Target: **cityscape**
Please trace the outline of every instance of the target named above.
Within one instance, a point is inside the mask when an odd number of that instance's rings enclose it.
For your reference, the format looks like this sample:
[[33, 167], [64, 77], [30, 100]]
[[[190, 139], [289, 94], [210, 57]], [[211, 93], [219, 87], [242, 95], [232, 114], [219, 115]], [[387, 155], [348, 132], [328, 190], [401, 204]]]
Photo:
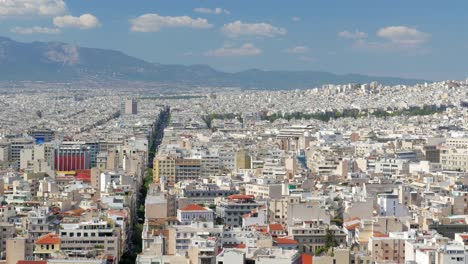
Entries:
[[[362, 74], [356, 74], [341, 61], [344, 71], [334, 69], [334, 61], [316, 63], [311, 54], [328, 46], [282, 48], [277, 53], [299, 56], [297, 64], [285, 60], [283, 69], [269, 64], [281, 64], [281, 58], [244, 61], [240, 57], [262, 56], [295, 31], [292, 25], [300, 23], [311, 26], [304, 14], [288, 17], [286, 26], [276, 26], [278, 12], [320, 9], [329, 11], [329, 4], [297, 2], [295, 7], [272, 0], [269, 11], [246, 10], [245, 1], [226, 1], [226, 7], [199, 7], [208, 2], [187, 3], [177, 0], [172, 3], [140, 1], [130, 8], [125, 1], [116, 1], [113, 15], [99, 3], [81, 3], [59, 0], [0, 0], [0, 49], [0, 264], [366, 264], [468, 264], [468, 81], [465, 67], [459, 64], [441, 66], [436, 76], [420, 56], [432, 57], [430, 42], [437, 35], [415, 26], [390, 26], [379, 29], [376, 36], [388, 40], [370, 41], [370, 34], [360, 30], [334, 32], [335, 38], [356, 42], [350, 52], [385, 50], [384, 56], [402, 58], [402, 70], [389, 64], [373, 71], [373, 55], [362, 55]], [[171, 55], [173, 48], [168, 46], [161, 58], [174, 57], [174, 62], [155, 63], [144, 43], [138, 49], [130, 39], [114, 49], [88, 47], [94, 40], [110, 46], [107, 34], [118, 34], [113, 24], [127, 9], [128, 34], [150, 34], [146, 41], [155, 41], [160, 33], [169, 38], [181, 35], [187, 38], [187, 47], [209, 46], [217, 38], [204, 34], [222, 35], [224, 46], [197, 54]], [[237, 19], [242, 11], [272, 16], [267, 22], [249, 23]], [[177, 32], [171, 35], [163, 30], [206, 30], [190, 42], [191, 33]], [[153, 10], [189, 12], [191, 16], [162, 15]], [[387, 2], [371, 9], [380, 11], [384, 21]], [[396, 10], [405, 18], [402, 1], [396, 0]], [[226, 60], [222, 62], [197, 60], [197, 56]], [[429, 2], [426, 10], [436, 12], [439, 4]], [[324, 32], [335, 24], [324, 19]], [[441, 13], [458, 10], [442, 6]], [[33, 22], [44, 23], [39, 26], [24, 26]], [[187, 63], [179, 62], [179, 56], [187, 57]], [[355, 10], [345, 4], [341, 10]], [[420, 59], [420, 67], [410, 66]]]

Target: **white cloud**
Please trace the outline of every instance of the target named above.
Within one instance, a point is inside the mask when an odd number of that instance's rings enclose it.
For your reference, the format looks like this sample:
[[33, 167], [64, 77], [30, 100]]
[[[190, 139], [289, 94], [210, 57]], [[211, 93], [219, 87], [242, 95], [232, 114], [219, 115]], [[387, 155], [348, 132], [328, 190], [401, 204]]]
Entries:
[[308, 47], [304, 46], [295, 46], [297, 47], [293, 47], [286, 50], [287, 53], [297, 54], [301, 54], [309, 52], [311, 50]]
[[417, 46], [426, 42], [430, 38], [430, 34], [420, 31], [414, 28], [403, 26], [391, 26], [382, 28], [377, 31], [377, 36], [389, 40], [393, 43], [404, 46]]
[[15, 27], [9, 30], [13, 33], [20, 34], [57, 34], [61, 32], [61, 30], [57, 28], [52, 28], [44, 27], [35, 26], [31, 27]]
[[90, 14], [83, 14], [82, 16], [76, 17], [70, 15], [55, 17], [53, 20], [54, 25], [60, 28], [65, 28], [69, 27], [72, 28], [89, 29], [94, 28], [100, 26], [100, 22], [99, 21], [94, 15]]
[[343, 31], [338, 33], [338, 36], [342, 38], [349, 39], [364, 39], [368, 37], [367, 33], [361, 31], [355, 30], [354, 32], [348, 31]]
[[246, 43], [239, 47], [227, 46], [217, 49], [205, 52], [205, 56], [224, 57], [233, 57], [250, 56], [254, 56], [258, 55], [262, 53], [261, 49], [256, 47], [252, 44], [250, 43]]
[[293, 20], [291, 21], [298, 22], [302, 19], [299, 17], [295, 16], [291, 18]]
[[257, 36], [272, 37], [279, 36], [287, 34], [287, 30], [284, 28], [276, 27], [270, 24], [266, 23], [244, 23], [239, 20], [234, 22], [224, 25], [222, 29], [223, 33], [230, 37], [238, 37], [244, 35], [252, 35]]
[[63, 0], [0, 0], [0, 17], [17, 16], [29, 16], [33, 15], [46, 16], [54, 16], [64, 14], [67, 10], [67, 6]]
[[429, 40], [431, 35], [413, 28], [404, 26], [389, 26], [377, 30], [376, 35], [377, 39], [373, 38], [368, 39], [368, 35], [364, 32], [356, 30], [354, 32], [346, 31], [339, 32], [337, 36], [344, 38], [353, 40], [353, 48], [360, 51], [371, 52], [396, 52], [411, 55], [419, 55], [426, 54], [430, 51], [422, 45]]
[[202, 29], [211, 28], [213, 25], [209, 24], [207, 19], [199, 18], [192, 18], [188, 16], [161, 16], [157, 14], [145, 14], [131, 20], [130, 19], [131, 26], [131, 30], [135, 32], [157, 32], [164, 28], [172, 28], [181, 27], [197, 29]]
[[201, 8], [196, 8], [195, 7], [194, 12], [198, 13], [207, 14], [214, 14], [218, 15], [223, 14], [230, 14], [230, 12], [228, 10], [224, 9], [217, 7], [219, 8], [212, 8], [214, 9], [209, 8], [205, 8], [199, 7]]

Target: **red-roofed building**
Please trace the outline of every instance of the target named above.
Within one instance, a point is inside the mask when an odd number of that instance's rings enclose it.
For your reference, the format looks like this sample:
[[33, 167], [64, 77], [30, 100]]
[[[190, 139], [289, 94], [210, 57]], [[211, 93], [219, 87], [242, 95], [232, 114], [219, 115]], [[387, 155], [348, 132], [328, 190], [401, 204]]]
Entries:
[[242, 243], [240, 244], [227, 244], [222, 247], [227, 248], [233, 248], [242, 249], [246, 248], [246, 245]]
[[78, 207], [80, 208], [76, 208], [62, 213], [66, 217], [79, 217], [87, 210], [83, 210], [85, 209]]
[[181, 209], [177, 209], [177, 218], [180, 223], [185, 224], [189, 224], [193, 221], [209, 222], [213, 222], [214, 214], [214, 213], [211, 209], [195, 204], [190, 204]]
[[286, 233], [284, 227], [280, 224], [278, 223], [268, 224], [268, 231], [273, 237], [278, 236], [282, 236], [286, 235]]
[[60, 246], [61, 240], [58, 234], [51, 233], [40, 237], [36, 240], [34, 249], [34, 253], [33, 253], [36, 259], [46, 259], [50, 258], [51, 254], [56, 251], [60, 250]]
[[191, 204], [189, 205], [188, 205], [181, 209], [179, 210], [186, 211], [203, 211], [207, 210], [206, 208], [196, 204]]
[[255, 198], [255, 196], [253, 195], [248, 195], [238, 194], [234, 194], [236, 195], [231, 195], [226, 198], [229, 200], [254, 200]]
[[236, 227], [242, 226], [243, 222], [243, 215], [251, 213], [251, 211], [264, 205], [263, 203], [256, 202], [253, 195], [245, 195], [237, 194], [229, 196], [222, 200], [217, 203], [216, 210], [217, 216], [223, 218], [224, 224]]
[[47, 261], [43, 260], [21, 260], [16, 263], [18, 264], [47, 264]]
[[274, 245], [284, 249], [297, 249], [298, 245], [298, 243], [296, 240], [286, 237], [278, 237], [280, 238], [275, 238], [273, 239], [274, 243]]

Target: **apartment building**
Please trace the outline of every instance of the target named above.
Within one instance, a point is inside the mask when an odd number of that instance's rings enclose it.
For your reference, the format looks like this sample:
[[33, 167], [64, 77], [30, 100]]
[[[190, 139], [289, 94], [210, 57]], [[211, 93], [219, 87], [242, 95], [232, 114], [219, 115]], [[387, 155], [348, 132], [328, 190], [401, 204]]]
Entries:
[[225, 198], [219, 200], [216, 205], [216, 215], [224, 220], [224, 224], [236, 227], [242, 226], [242, 215], [249, 213], [254, 209], [259, 207], [264, 204], [256, 201], [254, 195], [243, 195], [240, 194], [236, 195], [232, 195]]
[[331, 234], [334, 238], [338, 244], [346, 244], [346, 235], [344, 231], [338, 227], [334, 225], [330, 225], [326, 224], [321, 220], [313, 220], [309, 221], [305, 221], [300, 225], [288, 226], [288, 234], [293, 239], [299, 243], [298, 250], [303, 253], [310, 254], [314, 254], [316, 250], [325, 246], [326, 242], [327, 233]]
[[5, 222], [0, 222], [0, 263], [1, 261], [1, 260], [5, 260], [6, 256], [5, 251], [6, 253], [6, 245], [7, 241], [15, 236], [16, 232], [16, 228], [14, 224]]
[[293, 204], [297, 204], [300, 203], [300, 197], [285, 196], [285, 197], [278, 199], [271, 199], [268, 203], [268, 211], [269, 209], [268, 215], [269, 219], [267, 220], [271, 223], [276, 222], [284, 225], [285, 224], [287, 223], [288, 215], [288, 207]]
[[184, 180], [194, 180], [200, 178], [201, 175], [202, 177], [202, 169], [201, 159], [196, 159], [188, 158], [186, 159], [176, 159], [175, 162], [175, 182], [178, 182]]
[[388, 261], [396, 263], [405, 263], [405, 239], [401, 237], [376, 236], [374, 236], [369, 239], [368, 246], [368, 251], [373, 255], [374, 261], [379, 262], [383, 262]]
[[223, 232], [223, 226], [216, 226], [212, 223], [200, 222], [193, 222], [189, 225], [173, 225], [167, 228], [168, 232], [167, 242], [168, 246], [168, 250], [167, 255], [179, 254], [184, 255], [189, 249], [191, 242], [193, 238], [204, 237], [221, 237]]
[[213, 210], [210, 209], [196, 204], [191, 204], [177, 210], [177, 218], [181, 224], [189, 224], [194, 221], [207, 222], [213, 222], [214, 218], [214, 214]]
[[48, 207], [38, 207], [28, 213], [28, 219], [27, 217], [28, 225], [27, 223], [28, 228], [28, 232], [31, 238], [35, 240], [42, 236], [52, 232], [54, 228], [53, 224], [49, 222], [49, 217], [51, 214]]
[[378, 197], [377, 201], [378, 209], [378, 215], [381, 216], [391, 216], [398, 217], [407, 216], [408, 214], [408, 210], [405, 205], [401, 204], [399, 198], [400, 197], [396, 194], [379, 194]]
[[162, 176], [168, 182], [176, 182], [176, 173], [175, 158], [169, 157], [164, 155], [158, 156], [160, 155], [156, 156], [153, 162], [153, 182], [158, 183], [160, 182]]
[[201, 154], [200, 163], [200, 175], [206, 177], [219, 175], [222, 171], [222, 167], [220, 159], [218, 153], [206, 153], [202, 155]]
[[461, 149], [468, 149], [468, 138], [466, 137], [462, 137], [458, 138], [447, 138], [444, 145], [450, 148]]
[[71, 257], [85, 257], [91, 255], [95, 256], [104, 255], [109, 255], [114, 257], [118, 261], [122, 253], [121, 246], [121, 238], [120, 233], [117, 229], [113, 227], [111, 223], [97, 219], [92, 219], [91, 221], [74, 223], [63, 223], [59, 231], [59, 237], [61, 241], [60, 249]]
[[281, 198], [282, 194], [282, 189], [283, 185], [279, 183], [265, 183], [261, 182], [263, 183], [256, 183], [246, 184], [245, 187], [245, 193], [248, 195], [252, 195], [256, 198], [261, 199], [276, 199]]
[[11, 161], [18, 166], [19, 166], [20, 159], [21, 155], [21, 150], [25, 148], [32, 148], [34, 144], [34, 140], [30, 138], [15, 138], [10, 140], [10, 151], [9, 156]]
[[220, 246], [219, 237], [207, 237], [197, 237], [191, 239], [191, 243], [188, 250], [188, 256], [191, 264], [201, 264], [216, 263], [216, 257], [219, 251]]
[[401, 159], [389, 159], [383, 158], [385, 159], [377, 160], [375, 163], [375, 173], [383, 173], [384, 175], [403, 174], [409, 173], [409, 163], [407, 160]]
[[237, 151], [235, 157], [235, 168], [236, 170], [245, 169], [250, 169], [251, 167], [251, 158], [246, 149], [241, 149]]
[[33, 253], [36, 260], [46, 260], [50, 258], [53, 253], [59, 251], [60, 249], [61, 239], [60, 241], [59, 235], [54, 233], [50, 233], [43, 236], [42, 236], [36, 240]]
[[448, 170], [453, 170], [468, 171], [468, 149], [457, 149], [453, 148], [441, 147], [440, 160], [443, 169]]

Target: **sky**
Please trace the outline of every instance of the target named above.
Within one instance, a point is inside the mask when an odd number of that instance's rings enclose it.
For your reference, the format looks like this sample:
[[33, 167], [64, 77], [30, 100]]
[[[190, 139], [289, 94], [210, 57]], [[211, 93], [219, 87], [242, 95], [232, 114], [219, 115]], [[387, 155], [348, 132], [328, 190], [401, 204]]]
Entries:
[[41, 41], [60, 41], [88, 47], [114, 49], [150, 62], [166, 64], [207, 64], [219, 70], [232, 72], [255, 68], [267, 70], [310, 70], [327, 71], [341, 74], [356, 73], [371, 75], [416, 78], [431, 80], [464, 79], [468, 76], [468, 1], [396, 0], [389, 1], [359, 0], [183, 0], [0, 0], [0, 35], [24, 42]]

